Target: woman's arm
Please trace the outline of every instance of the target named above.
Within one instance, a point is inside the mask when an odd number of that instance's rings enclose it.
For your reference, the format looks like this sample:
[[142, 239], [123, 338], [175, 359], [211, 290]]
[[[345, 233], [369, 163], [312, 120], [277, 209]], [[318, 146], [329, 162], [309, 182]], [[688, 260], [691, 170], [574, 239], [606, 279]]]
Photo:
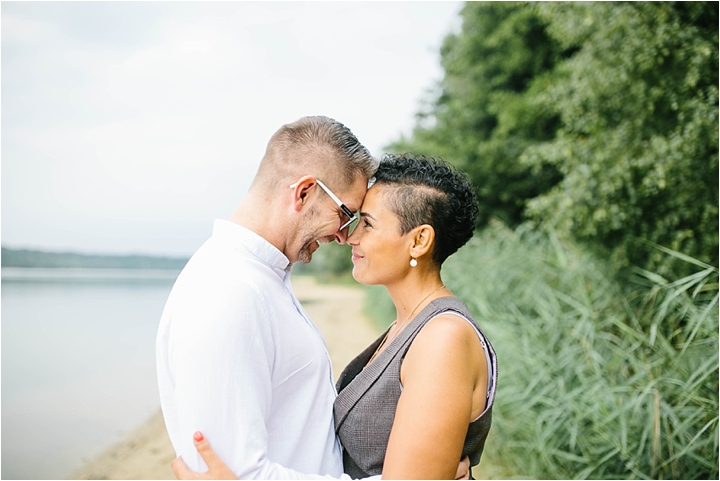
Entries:
[[417, 336], [408, 351], [401, 367], [401, 381], [404, 388], [399, 400], [383, 468], [383, 479], [453, 479], [470, 421], [480, 415], [484, 409], [487, 386], [487, 368], [483, 350], [476, 331], [466, 320], [450, 314], [444, 314], [430, 321]]

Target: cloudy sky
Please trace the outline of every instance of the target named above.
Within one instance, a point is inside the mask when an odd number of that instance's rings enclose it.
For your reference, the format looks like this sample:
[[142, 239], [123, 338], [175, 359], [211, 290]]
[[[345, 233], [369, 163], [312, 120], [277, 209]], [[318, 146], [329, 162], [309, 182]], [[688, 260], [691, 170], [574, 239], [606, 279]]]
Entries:
[[283, 124], [305, 115], [323, 114], [344, 122], [376, 156], [402, 133], [409, 133], [426, 92], [440, 79], [439, 48], [445, 35], [459, 28], [461, 2], [152, 2], [2, 2], [2, 132], [2, 242], [4, 246], [105, 253], [140, 253], [189, 256], [210, 234], [213, 218], [227, 218], [245, 194], [270, 135]]

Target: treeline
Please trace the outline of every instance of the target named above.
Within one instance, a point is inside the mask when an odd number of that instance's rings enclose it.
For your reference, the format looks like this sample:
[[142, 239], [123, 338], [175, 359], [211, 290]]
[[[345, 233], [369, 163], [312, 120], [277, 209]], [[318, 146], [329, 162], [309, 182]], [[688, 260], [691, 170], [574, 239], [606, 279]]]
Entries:
[[481, 214], [478, 227], [485, 227], [493, 217], [510, 227], [549, 231], [581, 243], [620, 267], [637, 266], [677, 278], [688, 273], [688, 265], [663, 254], [653, 246], [661, 245], [717, 267], [718, 261], [718, 2], [469, 2], [462, 8], [462, 30], [446, 37], [440, 51], [444, 77], [422, 108], [411, 136], [397, 141], [387, 150], [442, 157], [469, 173], [478, 189]]
[[1, 254], [1, 261], [2, 267], [62, 268], [104, 268], [127, 269], [156, 269], [181, 270], [187, 262], [189, 258], [161, 257], [138, 255], [95, 255], [70, 252], [52, 252], [37, 250], [17, 249], [2, 247]]

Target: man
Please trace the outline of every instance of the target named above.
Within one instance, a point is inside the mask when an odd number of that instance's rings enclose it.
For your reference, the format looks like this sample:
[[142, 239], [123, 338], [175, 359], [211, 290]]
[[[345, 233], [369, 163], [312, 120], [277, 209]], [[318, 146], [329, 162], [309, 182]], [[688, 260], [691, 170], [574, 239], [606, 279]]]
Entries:
[[293, 262], [309, 263], [320, 242], [346, 242], [349, 225], [361, 204], [377, 162], [344, 124], [325, 117], [306, 117], [280, 128], [272, 137], [247, 195], [228, 221], [216, 220], [211, 238], [194, 254], [174, 284], [161, 319], [157, 340], [157, 362], [161, 404], [170, 438], [176, 451], [194, 472], [207, 469], [193, 446], [192, 435], [197, 429], [204, 433], [233, 472], [240, 478], [275, 479], [307, 478], [308, 473], [338, 477], [342, 474], [341, 448], [335, 435], [332, 411], [335, 392], [330, 361], [322, 336], [291, 292], [290, 271]]

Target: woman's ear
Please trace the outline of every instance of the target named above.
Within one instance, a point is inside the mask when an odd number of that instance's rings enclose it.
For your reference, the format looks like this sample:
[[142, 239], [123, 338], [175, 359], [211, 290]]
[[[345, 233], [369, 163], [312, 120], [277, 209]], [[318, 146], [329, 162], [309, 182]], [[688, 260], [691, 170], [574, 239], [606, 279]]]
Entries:
[[299, 212], [304, 206], [306, 204], [309, 197], [310, 190], [316, 186], [316, 181], [315, 177], [308, 175], [302, 177], [296, 182], [290, 185], [291, 193], [291, 199], [293, 210]]
[[434, 227], [424, 224], [414, 229], [413, 242], [410, 253], [412, 257], [417, 258], [432, 252], [435, 236]]

